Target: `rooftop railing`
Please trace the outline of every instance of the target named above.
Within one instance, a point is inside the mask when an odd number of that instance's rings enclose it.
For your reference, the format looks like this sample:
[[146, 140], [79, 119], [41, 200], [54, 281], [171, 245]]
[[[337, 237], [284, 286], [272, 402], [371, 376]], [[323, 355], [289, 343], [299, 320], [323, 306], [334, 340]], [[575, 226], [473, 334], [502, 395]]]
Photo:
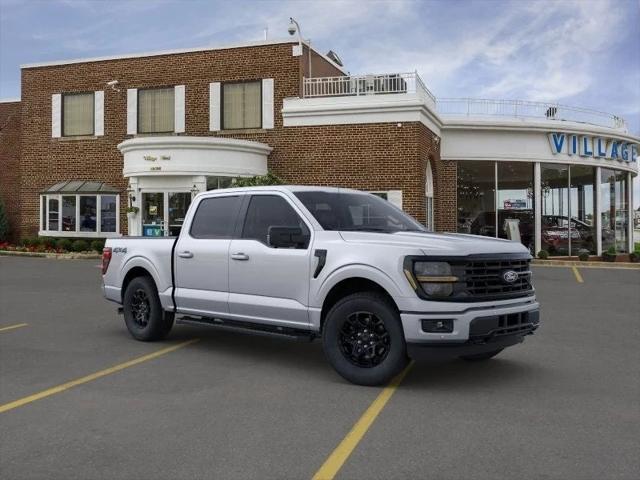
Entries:
[[566, 121], [591, 124], [616, 129], [626, 130], [627, 126], [623, 118], [604, 112], [585, 108], [569, 106], [556, 103], [535, 102], [520, 100], [501, 100], [458, 98], [442, 98], [437, 100], [437, 110], [439, 114], [471, 117], [496, 116], [518, 118], [527, 118]]
[[379, 74], [348, 76], [304, 78], [304, 84], [303, 94], [304, 98], [323, 97], [398, 94], [415, 94], [422, 95], [435, 105], [436, 98], [426, 87], [416, 72], [408, 73]]
[[556, 103], [535, 102], [522, 100], [500, 100], [461, 98], [447, 98], [437, 99], [424, 84], [417, 72], [381, 74], [307, 78], [303, 80], [303, 98], [412, 94], [420, 95], [426, 104], [442, 115], [450, 116], [526, 118], [578, 122], [627, 131], [627, 125], [623, 118], [604, 112], [586, 108], [574, 107]]

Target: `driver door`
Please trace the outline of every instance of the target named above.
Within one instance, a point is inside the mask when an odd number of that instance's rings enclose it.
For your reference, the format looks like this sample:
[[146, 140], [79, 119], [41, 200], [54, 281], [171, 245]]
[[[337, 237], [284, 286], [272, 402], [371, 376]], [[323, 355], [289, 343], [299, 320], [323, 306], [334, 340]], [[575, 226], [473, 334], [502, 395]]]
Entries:
[[[232, 316], [259, 323], [271, 323], [300, 328], [308, 328], [309, 323], [308, 310], [308, 300], [310, 276], [310, 255], [311, 249], [310, 228], [300, 214], [284, 196], [276, 192], [270, 193], [252, 194], [248, 200], [240, 238], [232, 239], [229, 250], [229, 312]], [[275, 248], [269, 245], [268, 232], [270, 226], [299, 227], [308, 240], [297, 248]]]

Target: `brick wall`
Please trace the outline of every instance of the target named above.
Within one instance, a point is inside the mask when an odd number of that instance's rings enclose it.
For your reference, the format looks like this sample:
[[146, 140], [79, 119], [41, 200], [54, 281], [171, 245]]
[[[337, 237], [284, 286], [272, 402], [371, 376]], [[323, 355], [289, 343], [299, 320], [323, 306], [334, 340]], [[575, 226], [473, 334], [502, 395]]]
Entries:
[[4, 203], [6, 213], [7, 213], [11, 230], [11, 238], [15, 239], [20, 222], [20, 205], [19, 196], [20, 174], [20, 146], [21, 124], [21, 102], [2, 102], [0, 106], [0, 197]]
[[[428, 129], [419, 123], [405, 123], [399, 128], [396, 123], [302, 127], [283, 127], [280, 113], [284, 97], [299, 96], [301, 75], [304, 69], [299, 57], [291, 57], [291, 43], [260, 46], [32, 68], [22, 69], [22, 176], [20, 180], [21, 235], [32, 235], [38, 230], [39, 192], [57, 182], [74, 179], [103, 181], [121, 189], [121, 230], [126, 234], [126, 180], [122, 177], [123, 159], [116, 145], [131, 136], [126, 134], [126, 89], [174, 85], [186, 85], [186, 136], [226, 136], [263, 142], [274, 148], [269, 158], [269, 168], [289, 183], [341, 186], [370, 190], [403, 189], [403, 207], [422, 222], [426, 219], [424, 193], [426, 160], [433, 157], [436, 184], [453, 179], [453, 187], [437, 187], [436, 204], [455, 188], [455, 168], [439, 161], [439, 146]], [[275, 129], [209, 133], [209, 82], [273, 78], [275, 82]], [[51, 138], [51, 95], [56, 93], [105, 90], [105, 136], [87, 139]], [[313, 75], [339, 75], [340, 71], [316, 54]], [[436, 219], [438, 230], [452, 221], [455, 228], [455, 215], [447, 220], [447, 209], [437, 209]], [[119, 93], [106, 87], [106, 82], [118, 79]]]

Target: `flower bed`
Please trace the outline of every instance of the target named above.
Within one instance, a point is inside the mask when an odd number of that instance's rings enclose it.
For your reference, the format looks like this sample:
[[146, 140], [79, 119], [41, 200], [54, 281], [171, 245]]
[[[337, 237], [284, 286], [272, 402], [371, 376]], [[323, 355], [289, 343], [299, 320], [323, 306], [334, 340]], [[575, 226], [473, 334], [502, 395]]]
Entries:
[[89, 242], [82, 239], [56, 238], [42, 237], [33, 237], [24, 239], [17, 244], [13, 244], [8, 242], [0, 242], [0, 251], [13, 252], [51, 254], [82, 253], [101, 253], [104, 247], [104, 239], [96, 239]]

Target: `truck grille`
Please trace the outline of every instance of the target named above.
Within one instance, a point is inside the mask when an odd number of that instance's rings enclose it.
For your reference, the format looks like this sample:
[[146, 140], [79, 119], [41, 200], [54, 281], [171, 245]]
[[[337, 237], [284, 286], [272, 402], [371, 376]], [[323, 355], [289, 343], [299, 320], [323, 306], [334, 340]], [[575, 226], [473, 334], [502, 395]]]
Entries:
[[[476, 298], [491, 297], [512, 298], [529, 294], [532, 290], [530, 264], [530, 260], [526, 259], [515, 259], [513, 260], [475, 260], [467, 262], [464, 266], [464, 274], [462, 278], [466, 287], [465, 291], [468, 296]], [[518, 278], [512, 283], [506, 282], [503, 278], [503, 274], [509, 271], [516, 272]]]

